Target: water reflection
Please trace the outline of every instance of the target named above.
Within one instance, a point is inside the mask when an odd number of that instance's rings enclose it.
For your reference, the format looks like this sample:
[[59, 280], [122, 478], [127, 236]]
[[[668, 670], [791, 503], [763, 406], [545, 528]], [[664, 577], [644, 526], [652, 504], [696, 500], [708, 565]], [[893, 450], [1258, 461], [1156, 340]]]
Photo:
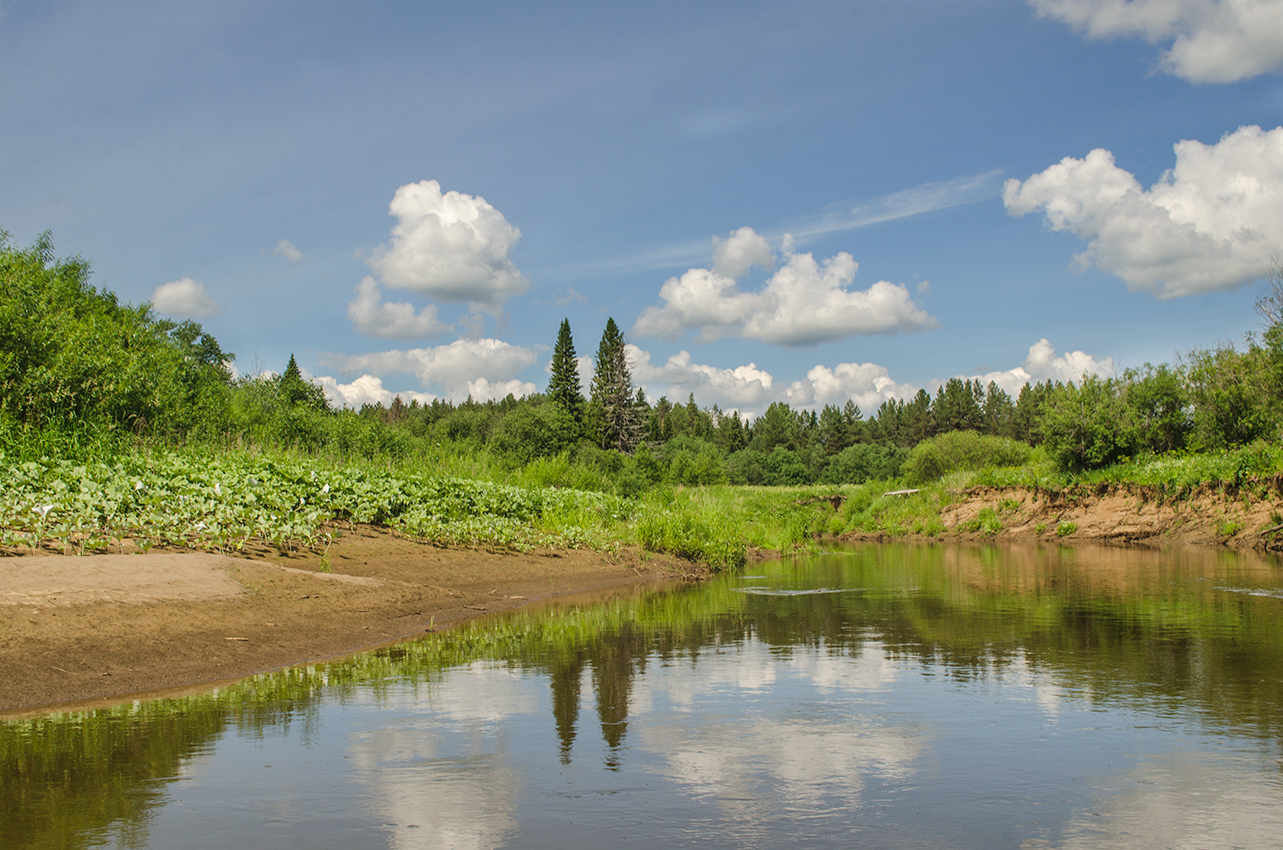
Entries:
[[803, 560], [772, 563], [695, 588], [494, 619], [347, 662], [262, 676], [214, 694], [0, 725], [0, 847], [223, 846], [240, 835], [345, 836], [361, 846], [429, 847], [571, 846], [625, 837], [644, 827], [648, 843], [698, 841], [704, 846], [879, 845], [964, 847], [1259, 846], [1283, 830], [1279, 735], [1283, 712], [1283, 582], [1276, 562], [1212, 550], [1147, 551], [1108, 549], [869, 546]]

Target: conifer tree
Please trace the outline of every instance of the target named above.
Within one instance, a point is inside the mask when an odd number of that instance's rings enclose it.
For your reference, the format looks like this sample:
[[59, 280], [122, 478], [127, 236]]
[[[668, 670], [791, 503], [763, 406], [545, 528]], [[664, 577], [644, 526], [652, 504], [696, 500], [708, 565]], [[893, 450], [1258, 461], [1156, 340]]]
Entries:
[[631, 452], [641, 439], [641, 425], [626, 359], [625, 340], [614, 320], [609, 318], [599, 346], [591, 389], [591, 416], [594, 435], [599, 445], [604, 449], [613, 448], [623, 452]]
[[300, 405], [320, 410], [329, 409], [322, 387], [304, 379], [292, 353], [285, 371], [278, 380], [278, 391], [280, 399], [290, 405]]
[[572, 417], [577, 428], [582, 432], [585, 422], [585, 400], [582, 393], [576, 355], [568, 319], [563, 319], [554, 349], [551, 367], [552, 372], [547, 391], [548, 398]]

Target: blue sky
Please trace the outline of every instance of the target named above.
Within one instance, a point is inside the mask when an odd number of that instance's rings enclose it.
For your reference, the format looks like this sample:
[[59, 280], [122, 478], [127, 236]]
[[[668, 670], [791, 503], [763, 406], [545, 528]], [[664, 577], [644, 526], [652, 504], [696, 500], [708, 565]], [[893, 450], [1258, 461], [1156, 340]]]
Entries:
[[864, 409], [960, 374], [1006, 385], [1170, 361], [1192, 348], [1243, 341], [1272, 259], [1283, 252], [1283, 5], [1273, 0], [751, 3], [72, 3], [0, 2], [0, 226], [22, 245], [51, 230], [58, 251], [91, 260], [95, 284], [179, 318], [195, 317], [233, 353], [240, 373], [282, 368], [290, 353], [342, 403], [435, 396], [457, 399], [542, 390], [559, 322], [569, 317], [580, 356], [592, 355], [609, 316], [631, 340], [634, 377], [650, 394], [757, 413], [777, 399], [805, 407], [856, 399]]

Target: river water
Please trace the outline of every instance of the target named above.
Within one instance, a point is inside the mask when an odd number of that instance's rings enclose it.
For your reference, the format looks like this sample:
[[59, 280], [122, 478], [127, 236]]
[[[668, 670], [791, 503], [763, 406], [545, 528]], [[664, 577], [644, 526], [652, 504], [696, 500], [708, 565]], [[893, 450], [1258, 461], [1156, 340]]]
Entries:
[[792, 847], [823, 848], [1283, 848], [1283, 569], [1276, 560], [1206, 548], [1159, 551], [1105, 548], [870, 545], [764, 564], [690, 588], [648, 592], [490, 619], [347, 661], [261, 676], [213, 693], [0, 725], [0, 847], [366, 848]]

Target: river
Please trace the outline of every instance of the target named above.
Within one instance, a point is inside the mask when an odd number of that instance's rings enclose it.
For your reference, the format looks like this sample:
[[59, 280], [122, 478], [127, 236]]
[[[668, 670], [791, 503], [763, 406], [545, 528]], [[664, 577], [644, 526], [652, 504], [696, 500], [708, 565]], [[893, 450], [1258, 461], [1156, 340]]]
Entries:
[[442, 634], [343, 661], [259, 676], [216, 692], [0, 724], [0, 847], [65, 847], [552, 848], [605, 847], [1010, 848], [1283, 847], [1283, 568], [1276, 559], [1209, 548], [1006, 547], [884, 544], [765, 563], [698, 585], [482, 619]]

